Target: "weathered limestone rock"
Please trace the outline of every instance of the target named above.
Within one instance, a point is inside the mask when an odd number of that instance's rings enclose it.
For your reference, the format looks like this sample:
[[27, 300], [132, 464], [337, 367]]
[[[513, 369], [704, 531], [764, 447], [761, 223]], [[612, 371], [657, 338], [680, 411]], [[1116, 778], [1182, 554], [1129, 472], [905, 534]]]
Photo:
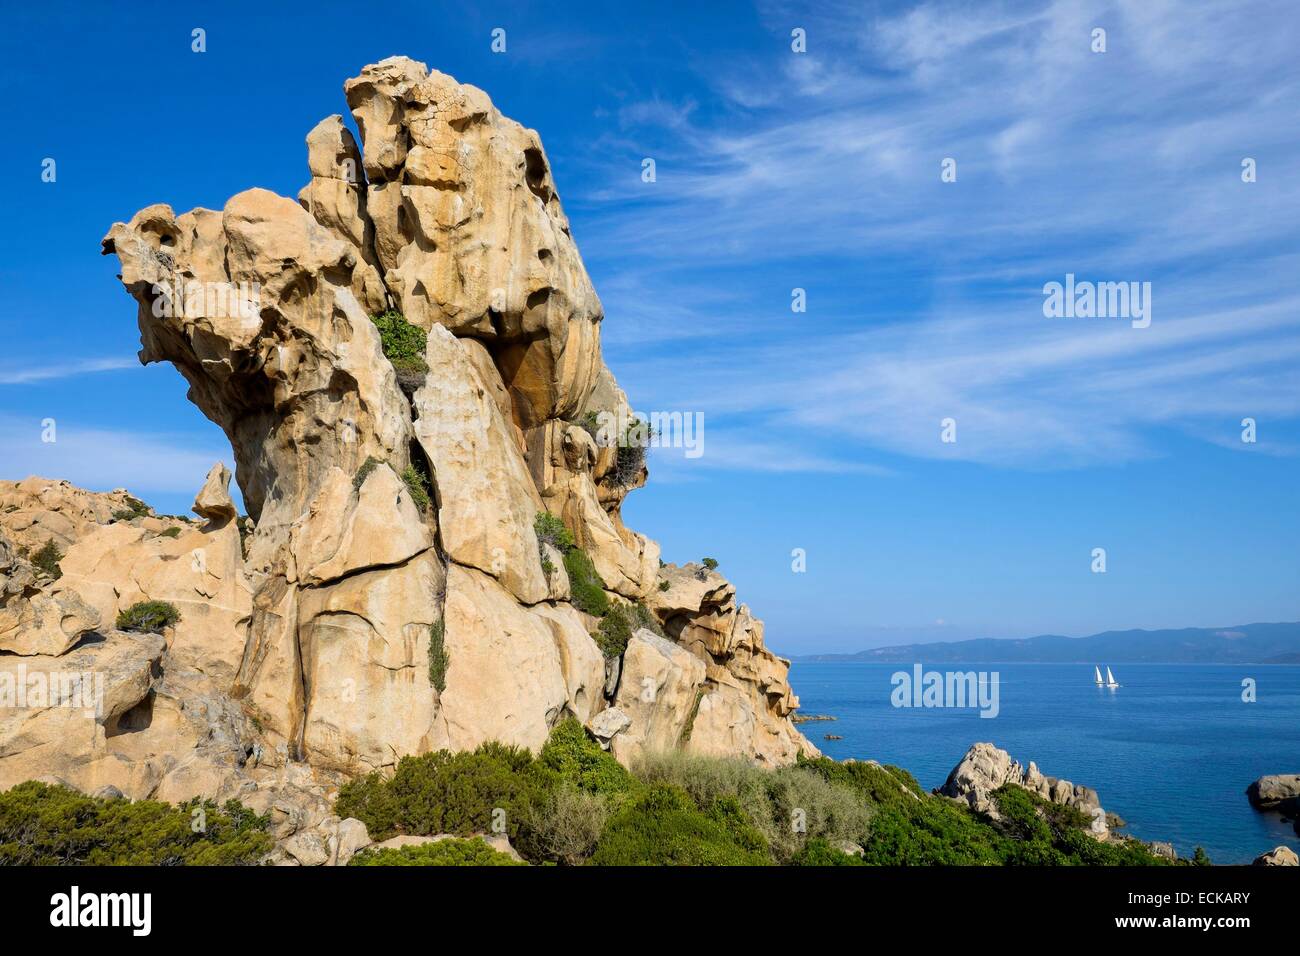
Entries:
[[538, 557], [538, 545], [533, 526], [537, 513], [544, 509], [519, 451], [495, 400], [457, 339], [440, 326], [429, 333], [426, 357], [430, 372], [423, 387], [415, 394], [415, 434], [436, 476], [439, 523], [443, 544], [452, 560], [496, 577], [520, 602], [531, 604], [547, 599], [549, 588]]
[[617, 707], [609, 707], [596, 715], [587, 722], [586, 727], [601, 744], [604, 749], [608, 750], [612, 739], [631, 725], [631, 718]]
[[1276, 810], [1293, 813], [1300, 809], [1300, 774], [1276, 774], [1263, 776], [1250, 784], [1246, 792], [1253, 807], [1262, 810]]
[[[17, 549], [5, 535], [2, 527], [0, 527], [0, 609], [4, 608], [11, 600], [27, 596], [37, 589], [37, 575], [30, 562], [20, 556]], [[567, 576], [564, 583], [567, 590]]]
[[611, 749], [620, 762], [628, 764], [644, 753], [671, 750], [680, 747], [690, 735], [705, 676], [705, 664], [685, 649], [642, 628], [633, 635], [623, 656], [622, 675], [613, 705], [630, 719], [629, 727], [612, 739]]
[[1023, 787], [1049, 801], [1078, 809], [1093, 818], [1089, 833], [1097, 839], [1106, 840], [1110, 834], [1106, 813], [1100, 805], [1097, 793], [1090, 788], [1043, 775], [1032, 761], [1026, 769], [1011, 758], [1009, 754], [990, 743], [975, 743], [954, 769], [938, 792], [946, 796], [965, 801], [976, 811], [997, 819], [999, 815], [992, 793], [1007, 783]]
[[0, 481], [0, 528], [15, 547], [33, 554], [52, 540], [62, 553], [83, 535], [113, 520], [114, 513], [127, 512], [144, 505], [121, 488], [108, 493], [91, 492], [73, 485], [69, 481], [30, 477], [21, 481]]
[[369, 178], [368, 209], [376, 231], [376, 247], [387, 286], [408, 319], [426, 329], [441, 324], [457, 335], [472, 335], [487, 341], [513, 400], [517, 422], [526, 429], [551, 418], [573, 418], [582, 409], [600, 374], [599, 323], [604, 313], [574, 245], [538, 135], [501, 116], [483, 92], [402, 56], [370, 66], [345, 84], [345, 93], [362, 136], [365, 171]]
[[520, 606], [508, 591], [486, 573], [452, 564], [448, 574], [445, 608], [445, 640], [450, 659], [446, 689], [440, 696], [444, 735], [437, 745], [457, 750], [471, 749], [488, 740], [501, 740], [538, 749], [571, 702], [560, 651], [549, 619]]
[[1270, 866], [1300, 866], [1300, 858], [1295, 851], [1284, 845], [1280, 845], [1272, 850], [1258, 857], [1253, 861], [1253, 865]]
[[219, 524], [237, 518], [237, 511], [229, 493], [230, 471], [221, 462], [213, 465], [202, 488], [195, 499], [192, 510], [211, 524]]
[[251, 606], [250, 587], [245, 571], [239, 532], [233, 520], [221, 524], [211, 523], [201, 529], [185, 530], [173, 537], [160, 535], [135, 524], [117, 523], [102, 526], [84, 536], [71, 547], [61, 562], [63, 573], [57, 587], [76, 590], [97, 612], [105, 627], [113, 624], [119, 612], [141, 601], [167, 601], [179, 609], [182, 625], [173, 632], [171, 652], [177, 659], [203, 672], [228, 679], [234, 675], [244, 646]]
[[65, 589], [51, 594], [37, 594], [24, 601], [13, 601], [0, 608], [0, 651], [20, 655], [36, 655], [57, 656], [63, 654], [100, 625], [100, 615], [96, 610], [85, 603], [75, 591]]
[[[67, 487], [28, 489], [0, 524], [35, 541], [58, 528], [65, 577], [51, 594], [77, 592], [107, 622], [136, 600], [169, 600], [181, 611], [143, 710], [125, 719], [149, 725], [115, 736], [95, 781], [134, 794], [240, 793], [280, 814], [268, 793], [287, 793], [275, 862], [300, 864], [338, 858], [343, 822], [331, 819], [318, 779], [392, 767], [402, 755], [498, 740], [537, 748], [566, 714], [605, 729], [629, 721], [607, 738], [621, 760], [647, 749], [680, 745], [779, 765], [816, 750], [792, 727], [788, 665], [765, 648], [762, 629], [721, 576], [693, 568], [659, 570], [659, 546], [623, 525], [621, 503], [646, 477], [645, 465], [595, 444], [585, 424], [592, 413], [628, 420], [631, 408], [600, 356], [601, 306], [576, 250], [538, 135], [499, 115], [484, 93], [403, 57], [368, 66], [344, 87], [361, 136], [360, 149], [337, 114], [307, 134], [309, 182], [295, 201], [256, 188], [236, 195], [219, 211], [150, 206], [109, 230], [103, 251], [118, 255], [123, 283], [138, 303], [142, 362], [171, 361], [190, 384], [190, 398], [231, 440], [237, 482], [256, 530], [242, 543], [224, 468], [214, 468], [194, 504], [205, 524], [165, 522], [152, 516], [110, 524], [113, 510], [136, 510], [124, 492], [101, 500]], [[543, 509], [560, 516], [614, 595], [647, 602], [671, 639], [639, 633], [622, 660], [606, 661], [590, 635], [597, 622], [570, 605], [571, 587], [558, 550], [539, 551], [533, 524]], [[400, 382], [370, 316], [392, 307], [428, 333], [423, 383]], [[440, 633], [446, 666], [431, 664], [432, 634]], [[205, 718], [221, 732], [189, 747]], [[417, 487], [426, 477], [432, 505], [424, 509]]]
[[561, 668], [566, 688], [566, 708], [569, 714], [584, 723], [605, 706], [604, 687], [606, 672], [604, 656], [588, 632], [581, 613], [568, 604], [549, 605], [544, 604], [533, 607], [533, 612], [546, 620], [550, 627], [560, 659]]
[[312, 764], [354, 773], [392, 765], [401, 755], [434, 749], [434, 719], [437, 702], [429, 677], [430, 628], [438, 616], [434, 598], [444, 588], [443, 567], [437, 557], [426, 552], [397, 568], [382, 568], [349, 576], [332, 586], [302, 589], [298, 605], [298, 636], [305, 698], [308, 702], [303, 738], [303, 753]]

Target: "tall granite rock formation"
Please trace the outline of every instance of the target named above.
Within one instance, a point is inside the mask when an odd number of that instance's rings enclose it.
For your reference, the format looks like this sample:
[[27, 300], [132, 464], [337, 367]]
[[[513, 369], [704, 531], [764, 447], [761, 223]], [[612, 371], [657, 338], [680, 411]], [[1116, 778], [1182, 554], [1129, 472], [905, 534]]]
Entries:
[[[344, 86], [362, 141], [359, 148], [338, 115], [323, 120], [307, 136], [310, 181], [295, 201], [257, 188], [235, 195], [221, 211], [150, 206], [111, 228], [102, 245], [121, 262], [121, 280], [138, 303], [143, 362], [171, 362], [189, 382], [189, 398], [228, 435], [253, 532], [245, 535], [226, 491], [230, 473], [214, 468], [194, 504], [201, 521], [168, 521], [146, 512], [128, 514], [66, 492], [68, 516], [29, 517], [40, 506], [30, 482], [0, 488], [0, 529], [38, 542], [40, 527], [58, 528], [62, 578], [42, 585], [24, 562], [0, 550], [5, 613], [28, 628], [11, 642], [32, 666], [56, 668], [63, 653], [115, 655], [122, 692], [89, 751], [69, 750], [30, 724], [0, 740], [0, 787], [45, 770], [84, 788], [110, 784], [131, 795], [249, 794], [259, 774], [348, 775], [391, 766], [403, 755], [499, 740], [536, 748], [566, 715], [590, 724], [623, 761], [649, 748], [677, 746], [780, 766], [815, 750], [792, 726], [788, 663], [765, 649], [762, 627], [722, 577], [702, 567], [662, 566], [657, 544], [625, 526], [620, 513], [625, 494], [645, 482], [645, 466], [629, 477], [620, 449], [592, 439], [589, 421], [630, 421], [631, 408], [600, 356], [602, 307], [578, 254], [538, 134], [498, 114], [484, 93], [404, 57], [369, 66]], [[646, 605], [661, 634], [638, 630], [621, 659], [607, 661], [592, 636], [597, 620], [577, 608], [559, 553], [536, 537], [534, 521], [545, 510], [560, 518], [600, 575], [610, 602]], [[388, 361], [373, 316], [393, 309], [427, 333], [423, 375]], [[112, 630], [117, 614], [136, 600], [174, 602], [182, 618], [164, 642]], [[104, 641], [76, 643], [96, 627]]]

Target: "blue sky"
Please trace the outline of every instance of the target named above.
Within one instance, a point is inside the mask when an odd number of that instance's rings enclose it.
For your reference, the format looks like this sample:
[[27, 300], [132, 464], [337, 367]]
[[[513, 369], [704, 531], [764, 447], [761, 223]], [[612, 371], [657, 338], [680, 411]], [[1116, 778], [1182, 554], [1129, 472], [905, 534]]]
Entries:
[[[346, 110], [341, 83], [368, 62], [403, 53], [486, 90], [504, 113], [541, 132], [575, 236], [605, 307], [606, 358], [638, 410], [704, 412], [705, 455], [656, 448], [649, 487], [629, 497], [626, 520], [660, 541], [670, 562], [716, 556], [783, 653], [834, 651], [907, 641], [1300, 619], [1300, 364], [1300, 131], [1300, 16], [1290, 3], [1039, 3], [602, 4], [311, 4], [45, 4], [0, 13], [0, 69], [8, 105], [0, 302], [0, 477], [59, 476], [98, 489], [126, 486], [164, 511], [185, 511], [212, 461], [230, 456], [223, 435], [185, 400], [183, 379], [168, 366], [139, 367], [135, 308], [98, 245], [110, 225], [152, 202], [220, 208], [232, 193], [259, 185], [292, 197], [307, 180], [304, 135], [322, 117]], [[1065, 277], [1152, 283], [1152, 325], [1138, 330], [1125, 320], [1044, 318], [1042, 286]], [[1090, 572], [1093, 548], [1107, 549], [1107, 574]], [[207, 30], [207, 53], [190, 52], [192, 28]], [[1258, 442], [1241, 442], [1242, 418], [1257, 419]], [[57, 420], [58, 442], [40, 442], [43, 418]], [[956, 419], [957, 442], [940, 442], [941, 419]], [[791, 312], [791, 289], [806, 289], [807, 312]], [[44, 158], [57, 160], [57, 182], [40, 181]], [[807, 572], [791, 571], [791, 549], [806, 550]], [[956, 182], [940, 182], [943, 159], [957, 160]], [[1241, 181], [1242, 158], [1256, 160], [1257, 182]], [[506, 53], [489, 49], [495, 27], [506, 29]], [[806, 30], [807, 53], [791, 50], [792, 29]], [[1095, 27], [1106, 29], [1106, 53], [1091, 52]], [[656, 160], [656, 182], [641, 181], [643, 158]]]

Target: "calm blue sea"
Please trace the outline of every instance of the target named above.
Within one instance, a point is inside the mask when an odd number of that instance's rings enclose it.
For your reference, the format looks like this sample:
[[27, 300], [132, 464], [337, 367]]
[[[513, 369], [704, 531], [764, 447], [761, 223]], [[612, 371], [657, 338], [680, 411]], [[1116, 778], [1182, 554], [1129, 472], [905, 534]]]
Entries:
[[[927, 788], [938, 787], [974, 741], [991, 741], [1025, 765], [1033, 759], [1043, 773], [1095, 788], [1105, 808], [1126, 818], [1129, 833], [1145, 840], [1168, 840], [1185, 856], [1201, 844], [1216, 863], [1245, 863], [1281, 843], [1300, 851], [1300, 838], [1277, 815], [1256, 813], [1243, 793], [1248, 784], [1265, 773], [1300, 773], [1300, 666], [1128, 664], [1114, 669], [1121, 688], [1112, 691], [1094, 686], [1092, 666], [1072, 664], [948, 664], [927, 666], [927, 670], [996, 671], [999, 675], [1000, 711], [996, 718], [981, 718], [977, 710], [894, 708], [890, 702], [892, 673], [913, 670], [903, 663], [794, 663], [789, 676], [804, 713], [834, 715], [838, 721], [800, 725], [810, 740], [832, 758], [872, 758], [906, 768]], [[1242, 678], [1256, 679], [1257, 703], [1243, 703]], [[844, 736], [840, 741], [823, 740], [826, 732]]]

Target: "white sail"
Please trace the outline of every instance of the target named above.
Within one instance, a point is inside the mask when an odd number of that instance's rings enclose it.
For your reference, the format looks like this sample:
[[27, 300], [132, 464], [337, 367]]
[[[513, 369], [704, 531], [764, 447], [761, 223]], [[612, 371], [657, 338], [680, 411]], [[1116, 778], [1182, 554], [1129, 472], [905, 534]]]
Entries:
[[1106, 673], [1106, 685], [1109, 687], [1117, 687], [1119, 686], [1112, 673], [1108, 665]]
[[1103, 680], [1099, 668], [1096, 666], [1094, 667], [1095, 677], [1095, 683], [1100, 686], [1103, 682]]

